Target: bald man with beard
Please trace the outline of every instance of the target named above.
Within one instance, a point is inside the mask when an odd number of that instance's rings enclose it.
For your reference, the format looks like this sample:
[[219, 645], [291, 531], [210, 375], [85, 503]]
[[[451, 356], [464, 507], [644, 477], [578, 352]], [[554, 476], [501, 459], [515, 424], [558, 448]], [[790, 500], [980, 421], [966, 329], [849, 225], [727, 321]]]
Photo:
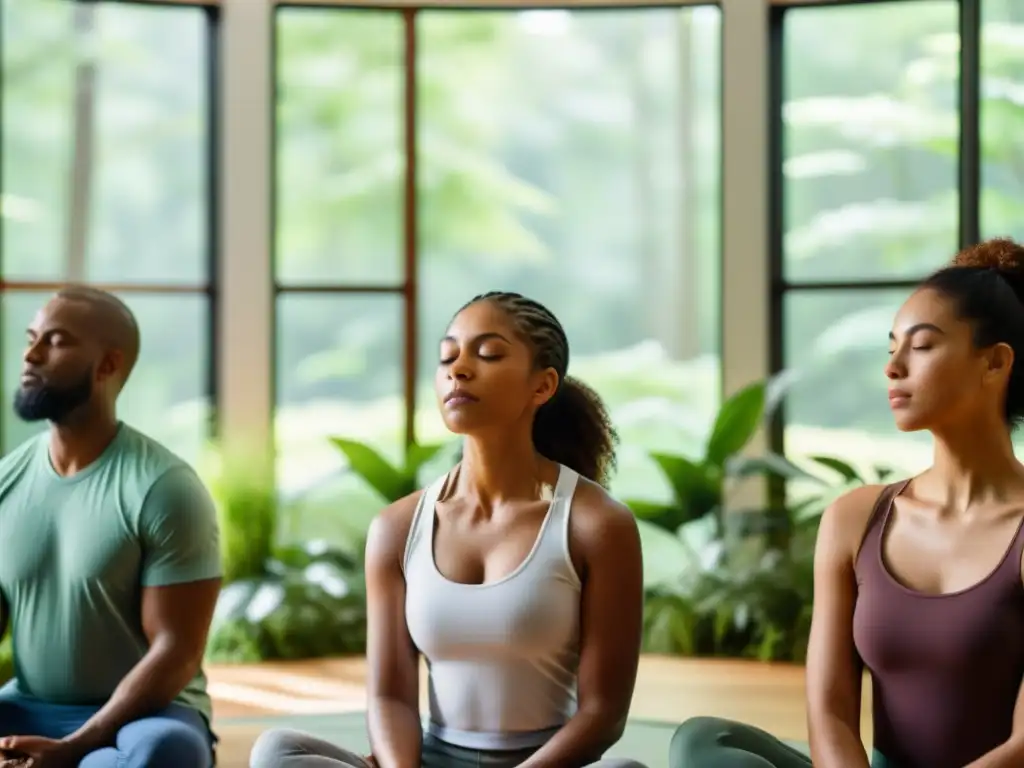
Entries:
[[16, 414], [27, 422], [47, 421], [51, 428], [0, 458], [0, 592], [9, 607], [16, 664], [15, 678], [0, 690], [0, 766], [29, 765], [33, 768], [210, 768], [216, 739], [211, 730], [211, 706], [201, 662], [221, 579], [217, 523], [213, 500], [192, 468], [162, 445], [119, 420], [116, 405], [141, 350], [139, 328], [131, 310], [113, 295], [90, 287], [69, 286], [46, 303], [28, 327], [22, 378], [13, 403]]

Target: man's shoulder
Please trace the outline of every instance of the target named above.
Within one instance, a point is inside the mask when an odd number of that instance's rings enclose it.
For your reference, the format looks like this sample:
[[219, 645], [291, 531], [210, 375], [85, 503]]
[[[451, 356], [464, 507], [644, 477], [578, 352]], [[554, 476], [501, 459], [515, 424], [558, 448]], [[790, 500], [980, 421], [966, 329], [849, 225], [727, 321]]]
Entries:
[[138, 509], [151, 497], [179, 493], [183, 490], [193, 490], [204, 487], [199, 475], [188, 462], [157, 440], [134, 428], [124, 425], [120, 449], [117, 454], [117, 472], [120, 479], [120, 493]]
[[121, 461], [158, 475], [170, 469], [181, 467], [191, 468], [188, 462], [161, 442], [133, 427], [123, 423], [121, 438], [121, 449], [118, 454]]
[[137, 429], [124, 425], [120, 449], [117, 453], [117, 460], [122, 478], [127, 482], [138, 484], [143, 492], [169, 474], [178, 475], [194, 475], [195, 472], [191, 464], [162, 443]]
[[45, 433], [41, 433], [26, 440], [0, 458], [0, 492], [6, 490], [6, 486], [20, 475], [40, 454], [42, 443], [46, 438]]

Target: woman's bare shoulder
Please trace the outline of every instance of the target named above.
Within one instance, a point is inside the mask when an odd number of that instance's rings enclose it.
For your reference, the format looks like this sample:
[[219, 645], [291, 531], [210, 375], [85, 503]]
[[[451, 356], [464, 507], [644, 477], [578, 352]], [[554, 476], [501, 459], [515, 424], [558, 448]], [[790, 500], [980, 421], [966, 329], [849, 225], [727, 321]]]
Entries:
[[396, 563], [401, 560], [415, 514], [424, 490], [418, 490], [390, 504], [378, 513], [371, 522], [367, 535], [366, 552], [367, 563], [371, 561]]
[[634, 515], [628, 507], [614, 498], [607, 490], [597, 483], [581, 477], [578, 482], [572, 505], [572, 531], [586, 538], [624, 535], [633, 536], [637, 530], [637, 523]]
[[866, 533], [880, 497], [888, 486], [884, 484], [867, 484], [850, 490], [836, 498], [826, 509], [822, 516], [818, 537], [819, 546], [827, 545], [855, 556]]

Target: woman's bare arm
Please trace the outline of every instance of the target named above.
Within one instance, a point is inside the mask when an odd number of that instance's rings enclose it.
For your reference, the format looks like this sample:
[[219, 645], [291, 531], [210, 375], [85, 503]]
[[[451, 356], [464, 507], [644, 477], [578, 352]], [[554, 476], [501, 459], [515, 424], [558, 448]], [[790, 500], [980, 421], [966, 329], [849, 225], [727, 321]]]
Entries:
[[631, 511], [608, 497], [599, 487], [581, 482], [574, 501], [572, 522], [573, 546], [584, 566], [581, 602], [581, 647], [578, 677], [578, 711], [540, 750], [522, 764], [521, 768], [573, 768], [594, 762], [621, 737], [625, 727], [636, 679], [642, 638], [643, 590], [643, 565], [638, 527]]
[[382, 768], [419, 768], [422, 736], [419, 712], [419, 684], [418, 653], [410, 637], [405, 620], [405, 581], [401, 566], [407, 537], [419, 494], [414, 494], [388, 507], [372, 522], [368, 536], [365, 561], [368, 617], [367, 635], [368, 689], [368, 729], [375, 762]]
[[807, 662], [807, 707], [811, 752], [814, 765], [821, 768], [869, 768], [869, 761], [860, 734], [862, 667], [853, 639], [853, 616], [857, 590], [854, 571], [854, 560], [875, 503], [881, 491], [881, 486], [864, 486], [840, 497], [826, 511], [821, 521], [815, 552], [813, 615]]

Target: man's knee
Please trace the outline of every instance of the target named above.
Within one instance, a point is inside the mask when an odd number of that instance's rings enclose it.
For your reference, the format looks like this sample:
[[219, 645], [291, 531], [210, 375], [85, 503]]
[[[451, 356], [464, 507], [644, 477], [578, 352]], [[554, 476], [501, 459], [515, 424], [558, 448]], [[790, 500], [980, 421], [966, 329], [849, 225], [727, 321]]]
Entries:
[[305, 737], [301, 732], [289, 729], [281, 728], [265, 731], [259, 736], [254, 744], [250, 754], [250, 768], [278, 768], [284, 758], [303, 753], [301, 745]]
[[195, 766], [205, 768], [211, 765], [212, 759], [210, 742], [201, 732], [191, 725], [171, 719], [160, 719], [159, 723], [152, 722], [132, 724], [140, 728], [145, 726], [145, 733], [133, 734], [134, 738], [125, 741], [121, 749], [125, 768], [181, 768], [185, 766]]

